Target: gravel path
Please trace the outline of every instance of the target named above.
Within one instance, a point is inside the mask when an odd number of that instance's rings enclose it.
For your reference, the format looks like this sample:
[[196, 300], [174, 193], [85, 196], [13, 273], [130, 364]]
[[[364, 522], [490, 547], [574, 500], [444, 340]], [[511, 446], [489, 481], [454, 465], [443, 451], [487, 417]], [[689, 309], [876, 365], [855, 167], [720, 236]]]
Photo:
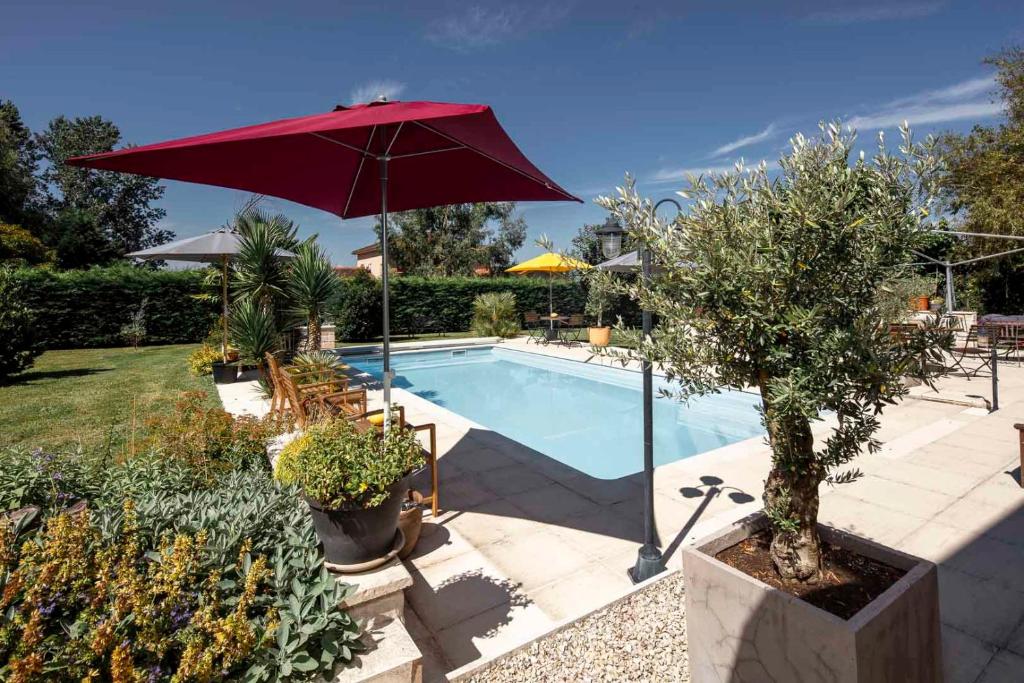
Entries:
[[685, 683], [689, 681], [683, 596], [684, 592], [682, 572], [677, 573], [608, 608], [593, 614], [481, 670], [464, 680], [468, 683], [557, 682], [610, 682], [635, 681], [666, 683]]

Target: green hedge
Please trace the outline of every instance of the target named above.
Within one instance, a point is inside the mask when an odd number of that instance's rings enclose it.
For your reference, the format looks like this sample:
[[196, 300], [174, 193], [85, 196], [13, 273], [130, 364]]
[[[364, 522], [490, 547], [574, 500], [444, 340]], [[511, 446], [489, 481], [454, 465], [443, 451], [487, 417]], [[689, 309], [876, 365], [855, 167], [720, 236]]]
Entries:
[[[397, 334], [412, 334], [449, 331], [463, 331], [469, 329], [473, 314], [473, 302], [480, 293], [512, 291], [516, 298], [518, 315], [530, 310], [545, 314], [548, 310], [548, 282], [546, 278], [524, 277], [480, 278], [431, 278], [412, 276], [391, 278], [391, 330]], [[356, 340], [375, 338], [380, 335], [379, 311], [377, 307], [364, 305], [368, 288], [356, 279], [345, 284], [331, 308], [331, 316], [338, 324], [339, 339]], [[556, 278], [551, 288], [555, 311], [564, 314], [584, 312], [587, 294], [585, 283], [567, 278]], [[605, 319], [614, 322], [620, 314], [627, 323], [638, 324], [639, 310], [627, 301], [620, 301], [620, 305], [607, 312]], [[379, 302], [379, 286], [372, 297]]]
[[43, 269], [20, 269], [14, 273], [23, 286], [28, 306], [37, 313], [37, 335], [46, 348], [81, 348], [122, 346], [126, 343], [119, 333], [143, 298], [147, 299], [145, 344], [162, 344], [196, 342], [203, 339], [217, 319], [218, 301], [197, 299], [196, 295], [203, 292], [202, 272], [194, 270], [185, 271], [153, 270], [120, 265], [111, 267], [59, 272]]

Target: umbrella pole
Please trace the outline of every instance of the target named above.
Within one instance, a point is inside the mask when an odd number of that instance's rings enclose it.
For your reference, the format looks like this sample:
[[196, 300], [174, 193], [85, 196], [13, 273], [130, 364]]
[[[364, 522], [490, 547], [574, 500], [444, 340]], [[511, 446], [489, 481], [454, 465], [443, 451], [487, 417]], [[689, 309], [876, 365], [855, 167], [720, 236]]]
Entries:
[[385, 433], [389, 430], [391, 418], [391, 382], [389, 324], [389, 276], [387, 204], [388, 174], [388, 158], [386, 152], [380, 156], [381, 208], [382, 299], [383, 374], [384, 426]]
[[549, 323], [550, 329], [553, 333], [554, 327], [553, 295], [553, 273], [549, 271]]
[[223, 326], [222, 349], [222, 358], [224, 363], [228, 363], [228, 255], [222, 256], [222, 310]]

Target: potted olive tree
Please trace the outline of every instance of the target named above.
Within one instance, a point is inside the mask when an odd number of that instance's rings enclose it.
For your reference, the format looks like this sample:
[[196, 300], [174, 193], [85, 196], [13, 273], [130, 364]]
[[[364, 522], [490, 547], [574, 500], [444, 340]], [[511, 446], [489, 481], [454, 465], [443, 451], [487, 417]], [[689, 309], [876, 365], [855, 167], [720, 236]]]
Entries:
[[275, 465], [275, 476], [281, 483], [298, 485], [309, 507], [316, 532], [324, 547], [326, 560], [335, 565], [357, 571], [368, 569], [402, 547], [397, 533], [400, 510], [409, 488], [409, 476], [422, 466], [424, 461], [421, 447], [413, 431], [395, 425], [385, 434], [373, 429], [360, 432], [349, 420], [337, 419], [314, 423], [302, 434], [284, 447]]
[[589, 343], [593, 346], [603, 347], [610, 343], [611, 327], [603, 325], [603, 314], [616, 303], [618, 294], [614, 277], [611, 272], [596, 268], [587, 272], [588, 294], [585, 309], [586, 313], [594, 318], [596, 325], [589, 328]]
[[[943, 339], [923, 332], [908, 343], [895, 343], [878, 309], [878, 294], [887, 279], [899, 274], [924, 236], [937, 163], [932, 140], [916, 146], [905, 129], [901, 155], [889, 154], [881, 143], [873, 159], [851, 158], [854, 137], [835, 124], [822, 127], [821, 139], [793, 138], [791, 151], [781, 159], [779, 177], [770, 177], [765, 165], [746, 171], [693, 179], [681, 194], [690, 204], [667, 229], [654, 219], [650, 202], [639, 197], [629, 182], [618, 199], [600, 199], [651, 251], [663, 269], [646, 285], [642, 280], [624, 288], [660, 320], [660, 333], [625, 355], [654, 359], [678, 385], [681, 398], [716, 392], [725, 387], [752, 387], [760, 393], [760, 409], [772, 452], [761, 512], [683, 551], [690, 662], [693, 681], [752, 680], [934, 681], [942, 679], [936, 567], [931, 563], [817, 523], [820, 484], [845, 481], [858, 473], [838, 470], [861, 452], [877, 450], [878, 413], [907, 393], [900, 377], [908, 373], [924, 377], [923, 358], [936, 358]], [[811, 427], [828, 414], [837, 424], [817, 439]]]

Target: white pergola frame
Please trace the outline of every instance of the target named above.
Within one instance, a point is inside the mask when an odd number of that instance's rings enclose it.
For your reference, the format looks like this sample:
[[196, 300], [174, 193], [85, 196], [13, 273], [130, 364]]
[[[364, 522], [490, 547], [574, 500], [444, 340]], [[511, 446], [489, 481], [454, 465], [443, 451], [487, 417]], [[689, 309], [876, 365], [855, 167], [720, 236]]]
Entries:
[[[945, 269], [946, 287], [945, 305], [947, 313], [956, 310], [956, 302], [953, 284], [953, 268], [973, 263], [1002, 257], [1017, 253], [1024, 252], [1024, 246], [997, 253], [968, 259], [956, 262], [942, 261], [915, 250], [911, 250], [915, 255], [934, 265], [941, 266]], [[971, 237], [979, 237], [995, 239], [1002, 239], [1016, 241], [1024, 241], [1024, 236], [1006, 235], [971, 232], [940, 230], [933, 230], [931, 234]]]

